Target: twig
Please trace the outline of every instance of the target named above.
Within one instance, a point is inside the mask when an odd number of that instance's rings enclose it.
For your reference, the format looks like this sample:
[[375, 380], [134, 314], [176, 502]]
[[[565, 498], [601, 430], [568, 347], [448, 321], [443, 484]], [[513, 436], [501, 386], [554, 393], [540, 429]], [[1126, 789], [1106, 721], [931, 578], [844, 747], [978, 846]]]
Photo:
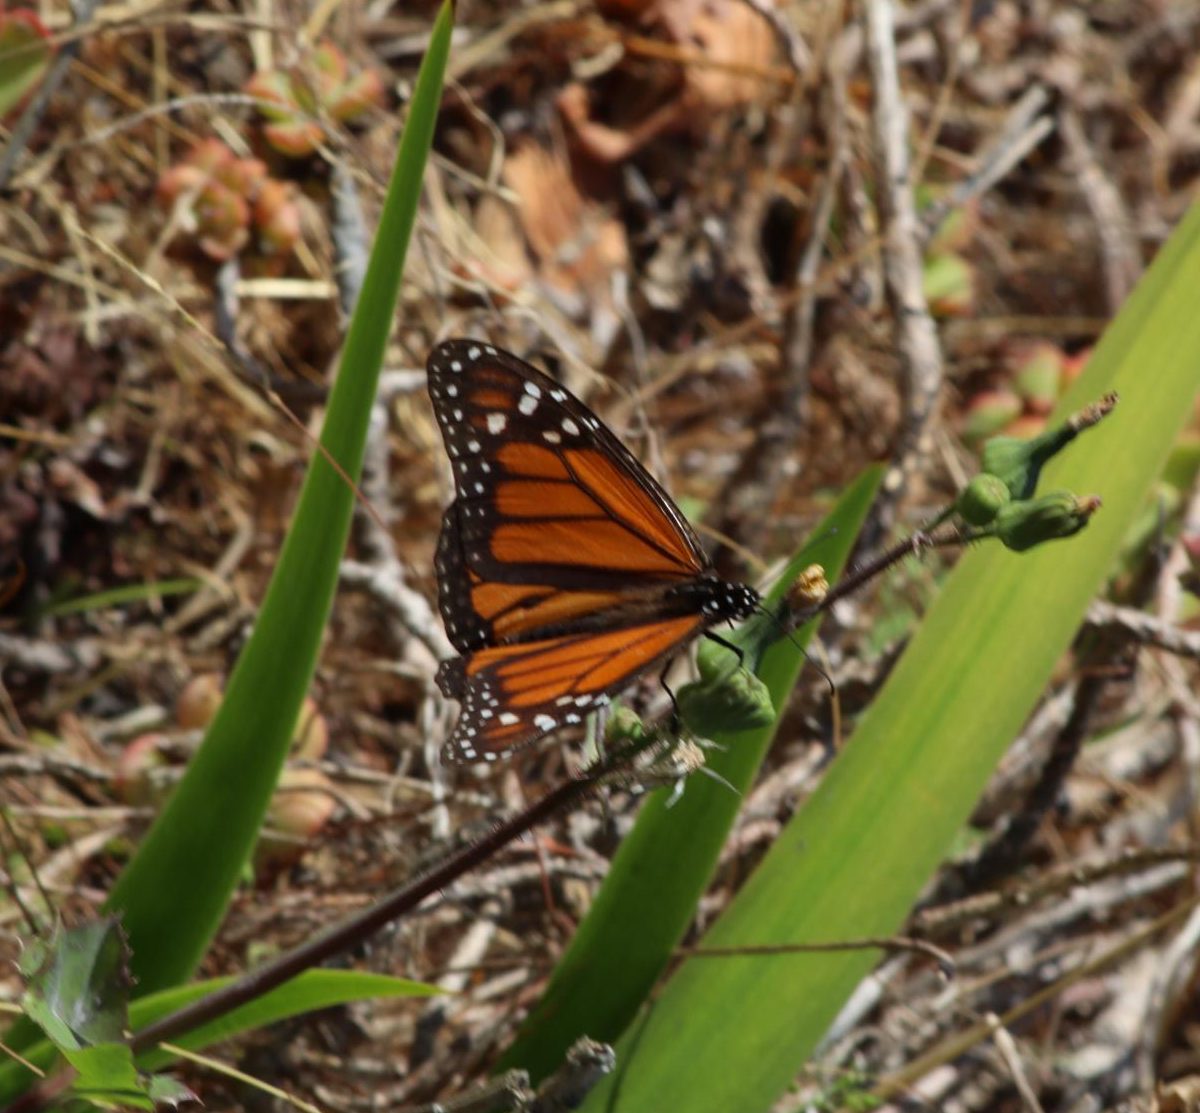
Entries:
[[439, 864], [402, 885], [371, 906], [337, 924], [299, 946], [271, 960], [224, 987], [135, 1032], [129, 1044], [138, 1054], [166, 1040], [213, 1020], [279, 986], [296, 975], [345, 950], [350, 949], [484, 861], [511, 842], [561, 810], [584, 798], [626, 765], [640, 752], [640, 747], [632, 745], [614, 754], [607, 763], [558, 785], [520, 813], [496, 825], [490, 833], [452, 853]]
[[[67, 43], [61, 48], [48, 69], [32, 100], [13, 129], [7, 146], [0, 156], [0, 192], [7, 189], [16, 166], [32, 135], [82, 46], [83, 40], [79, 38]], [[89, 23], [99, 0], [74, 0], [71, 6], [75, 23], [79, 25]]]
[[528, 1106], [528, 1113], [568, 1113], [579, 1108], [587, 1095], [603, 1077], [612, 1072], [616, 1062], [615, 1053], [610, 1046], [582, 1036], [568, 1051], [564, 1064], [539, 1086], [535, 1100]]
[[1200, 659], [1200, 631], [1182, 629], [1168, 621], [1143, 611], [1098, 600], [1090, 605], [1086, 614], [1086, 624], [1097, 630], [1119, 634], [1138, 644], [1154, 647], [1185, 658]]
[[1122, 198], [1088, 144], [1081, 122], [1073, 109], [1064, 107], [1059, 116], [1059, 129], [1070, 158], [1075, 165], [1079, 184], [1095, 224], [1105, 267], [1105, 284], [1108, 306], [1114, 314], [1124, 302], [1141, 273], [1142, 263], [1132, 223]]
[[1146, 868], [1174, 862], [1195, 862], [1200, 860], [1200, 850], [1194, 847], [1129, 850], [1114, 858], [1061, 868], [1041, 876], [1026, 885], [1013, 885], [1000, 890], [973, 895], [947, 905], [927, 908], [917, 913], [909, 924], [909, 931], [915, 935], [944, 936], [972, 921], [986, 918], [995, 919], [1006, 910], [1029, 907], [1049, 897], [1063, 894], [1072, 889], [1139, 872]]
[[467, 1093], [436, 1102], [402, 1108], [395, 1113], [517, 1113], [528, 1108], [528, 1104], [533, 1098], [528, 1073], [522, 1070], [512, 1070], [486, 1082]]
[[440, 622], [425, 597], [405, 584], [398, 560], [394, 566], [381, 567], [377, 564], [366, 564], [345, 559], [340, 566], [340, 576], [344, 585], [365, 590], [379, 603], [383, 605], [405, 629], [427, 646], [438, 660], [453, 656], [455, 652], [445, 635]]
[[[406, 572], [381, 514], [391, 518], [392, 499], [388, 472], [387, 409], [378, 394], [370, 414], [360, 485], [363, 498], [355, 503], [353, 532], [364, 561], [343, 561], [340, 572], [343, 582], [366, 590], [396, 618], [400, 627], [423, 642], [438, 661], [455, 654], [426, 598], [408, 586]], [[365, 276], [369, 249], [367, 231], [353, 177], [339, 162], [333, 168], [332, 200], [334, 215], [332, 230], [337, 261], [337, 277], [342, 315], [348, 320], [357, 302]]]
[[812, 357], [818, 270], [825, 251], [826, 239], [847, 158], [846, 119], [846, 76], [841, 50], [835, 45], [827, 67], [828, 89], [824, 107], [824, 130], [830, 150], [828, 165], [811, 209], [808, 240], [799, 254], [792, 283], [793, 296], [785, 314], [781, 346], [778, 397], [771, 400], [769, 412], [763, 417], [755, 450], [729, 480], [724, 501], [729, 508], [719, 523], [719, 530], [755, 551], [770, 523], [769, 506], [787, 474], [784, 465], [806, 421], [810, 365]]
[[832, 953], [857, 950], [882, 950], [886, 952], [911, 952], [933, 960], [946, 978], [953, 978], [955, 971], [955, 961], [949, 953], [925, 940], [901, 936], [879, 936], [825, 942], [717, 947], [702, 946], [677, 948], [676, 953], [682, 957], [717, 958], [751, 956], [775, 956], [812, 953]]
[[99, 666], [103, 655], [98, 643], [92, 640], [80, 641], [65, 645], [57, 641], [18, 637], [0, 632], [0, 668], [12, 665], [40, 674], [64, 673], [79, 670], [90, 671]]
[[1054, 130], [1055, 124], [1050, 115], [1040, 115], [1050, 102], [1049, 94], [1044, 86], [1036, 85], [1027, 91], [1013, 107], [1000, 132], [978, 158], [978, 169], [924, 209], [921, 214], [920, 240], [923, 244], [929, 241], [947, 215], [989, 189], [1023, 159]]
[[277, 395], [282, 402], [323, 402], [328, 392], [324, 384], [281, 378], [275, 375], [246, 348], [237, 334], [237, 321], [240, 305], [236, 287], [241, 276], [239, 259], [235, 256], [222, 264], [214, 276], [213, 299], [214, 333], [231, 357], [244, 380], [268, 395]]
[[332, 210], [331, 233], [335, 254], [335, 275], [339, 292], [339, 305], [344, 318], [348, 320], [358, 299], [365, 277], [369, 252], [369, 237], [353, 176], [341, 160], [333, 163], [331, 182], [331, 202]]
[[742, 0], [755, 11], [768, 23], [788, 58], [788, 62], [798, 79], [814, 65], [811, 53], [788, 17], [771, 0]]
[[844, 576], [818, 603], [794, 608], [783, 619], [786, 629], [793, 629], [830, 610], [839, 601], [857, 591], [869, 581], [910, 555], [918, 555], [926, 549], [952, 547], [969, 543], [973, 538], [954, 526], [933, 532], [917, 531], [879, 554], [859, 564]]
[[1178, 934], [1166, 948], [1157, 966], [1148, 996], [1145, 1013], [1139, 1026], [1141, 1037], [1134, 1049], [1134, 1062], [1138, 1089], [1145, 1094], [1152, 1089], [1157, 1077], [1156, 1067], [1161, 1040], [1165, 1034], [1169, 1011], [1177, 1002], [1180, 994], [1192, 985], [1197, 963], [1197, 950], [1200, 945], [1200, 908], [1196, 908]]
[[883, 484], [873, 513], [872, 532], [877, 537], [890, 529], [896, 506], [924, 449], [924, 436], [942, 383], [943, 363], [937, 333], [924, 296], [920, 229], [910, 177], [908, 121], [898, 77], [893, 20], [893, 0], [863, 0], [863, 12], [868, 62], [872, 83], [872, 121], [879, 211], [882, 225], [885, 287], [894, 318], [895, 338], [901, 364], [904, 412], [892, 468]]
[[1016, 1088], [1026, 1108], [1033, 1113], [1043, 1113], [1043, 1109], [1028, 1078], [1015, 1041], [1009, 1031], [994, 1013], [989, 1013], [985, 1019], [993, 1025], [992, 1036], [995, 1044], [1010, 1073]]

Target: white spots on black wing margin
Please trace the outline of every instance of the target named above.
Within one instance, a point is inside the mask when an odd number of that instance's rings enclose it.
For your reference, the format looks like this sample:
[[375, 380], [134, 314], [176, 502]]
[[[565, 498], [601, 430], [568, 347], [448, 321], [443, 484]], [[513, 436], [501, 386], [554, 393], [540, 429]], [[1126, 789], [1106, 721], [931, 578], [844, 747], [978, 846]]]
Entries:
[[517, 407], [520, 413], [525, 416], [532, 416], [538, 407], [538, 399], [528, 394], [522, 394], [518, 402]]
[[557, 445], [561, 443], [562, 439], [561, 434], [554, 430], [544, 430], [542, 434], [544, 440], [551, 444]]
[[571, 436], [576, 436], [580, 434], [580, 429], [577, 423], [571, 417], [564, 417], [560, 423], [562, 430]]
[[497, 437], [504, 432], [507, 426], [507, 415], [499, 412], [492, 412], [487, 415], [486, 422], [489, 433]]

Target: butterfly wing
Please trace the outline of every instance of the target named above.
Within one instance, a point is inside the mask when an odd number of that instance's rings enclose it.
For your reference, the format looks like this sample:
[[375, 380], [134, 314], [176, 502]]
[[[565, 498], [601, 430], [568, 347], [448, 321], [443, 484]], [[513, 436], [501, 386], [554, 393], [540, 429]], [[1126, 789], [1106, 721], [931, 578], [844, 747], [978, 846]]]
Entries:
[[435, 347], [427, 360], [429, 391], [453, 467], [457, 497], [445, 515], [437, 556], [439, 604], [452, 643], [461, 653], [538, 636], [538, 632], [613, 612], [631, 591], [693, 580], [711, 568], [693, 530], [661, 487], [603, 424], [563, 387], [513, 355], [471, 340], [450, 340]]
[[559, 384], [512, 355], [474, 340], [450, 340], [433, 348], [427, 363], [429, 391], [453, 468], [457, 496], [445, 514], [436, 559], [440, 607], [451, 642], [464, 656], [444, 663], [437, 678], [443, 691], [464, 705], [448, 751], [464, 761], [484, 760], [580, 719], [639, 674], [673, 654], [710, 622], [696, 606], [662, 606], [667, 589], [705, 575], [711, 567], [694, 533], [667, 494], [591, 411]]
[[582, 717], [606, 703], [612, 693], [626, 685], [631, 678], [668, 658], [704, 628], [704, 619], [696, 613], [600, 633], [576, 634], [512, 645], [492, 647], [443, 663], [437, 679], [445, 692], [461, 700], [462, 709], [447, 751], [455, 760], [490, 761], [513, 747], [529, 743], [562, 725], [582, 722]]

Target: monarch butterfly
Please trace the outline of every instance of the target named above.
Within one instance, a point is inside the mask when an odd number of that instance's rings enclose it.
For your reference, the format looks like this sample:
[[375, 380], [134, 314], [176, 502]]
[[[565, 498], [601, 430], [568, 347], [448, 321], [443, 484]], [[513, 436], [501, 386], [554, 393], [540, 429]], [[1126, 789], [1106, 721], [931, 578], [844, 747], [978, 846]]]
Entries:
[[439, 605], [450, 642], [462, 655], [442, 663], [437, 678], [443, 694], [463, 704], [449, 747], [450, 757], [462, 761], [490, 761], [563, 725], [576, 723], [639, 675], [668, 659], [695, 637], [721, 621], [749, 617], [760, 601], [753, 587], [719, 580], [690, 525], [663, 489], [592, 412], [562, 386], [512, 354], [470, 339], [451, 339], [432, 348], [427, 361], [428, 389], [451, 462], [457, 496], [445, 512], [436, 557]]

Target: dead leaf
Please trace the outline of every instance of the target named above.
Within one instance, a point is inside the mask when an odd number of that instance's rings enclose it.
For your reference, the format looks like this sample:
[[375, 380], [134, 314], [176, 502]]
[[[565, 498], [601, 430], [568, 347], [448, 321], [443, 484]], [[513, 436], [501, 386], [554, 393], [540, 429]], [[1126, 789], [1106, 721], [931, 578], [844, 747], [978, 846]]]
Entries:
[[682, 99], [677, 98], [655, 109], [631, 128], [623, 130], [591, 120], [587, 92], [583, 85], [576, 83], [565, 88], [558, 98], [558, 106], [581, 148], [591, 157], [606, 164], [617, 164], [631, 157], [656, 137], [686, 124], [686, 108]]
[[506, 161], [502, 175], [518, 199], [518, 217], [530, 250], [537, 262], [540, 281], [566, 312], [578, 319], [588, 307], [594, 310], [610, 303], [609, 284], [612, 274], [628, 266], [628, 248], [623, 227], [595, 202], [585, 198], [575, 184], [566, 157], [531, 143], [513, 152]]
[[1158, 1087], [1156, 1094], [1157, 1113], [1200, 1113], [1200, 1076], [1190, 1076]]
[[[685, 100], [714, 114], [753, 102], [761, 93], [763, 85], [762, 75], [767, 73], [774, 61], [774, 34], [764, 17], [742, 0], [709, 0], [697, 9], [687, 35], [710, 65], [690, 65], [685, 70]], [[680, 0], [690, 7], [696, 7], [693, 0]]]

